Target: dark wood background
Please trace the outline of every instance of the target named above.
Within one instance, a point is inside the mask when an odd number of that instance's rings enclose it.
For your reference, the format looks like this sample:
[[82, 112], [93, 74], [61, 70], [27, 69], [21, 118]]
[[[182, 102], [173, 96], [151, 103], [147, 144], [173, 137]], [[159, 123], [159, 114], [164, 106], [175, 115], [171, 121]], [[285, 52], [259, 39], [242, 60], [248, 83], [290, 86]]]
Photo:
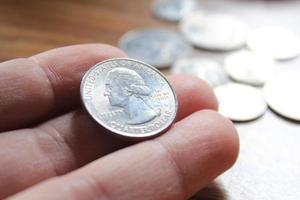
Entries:
[[0, 0], [0, 44], [1, 46], [0, 59], [5, 60], [13, 58], [27, 56], [56, 47], [67, 45], [82, 43], [91, 43], [98, 42], [116, 45], [119, 38], [125, 31], [138, 27], [152, 25], [164, 26], [168, 25], [152, 18], [148, 7], [149, 1], [137, 0], [66, 0], [53, 0], [49, 1], [43, 0]]
[[[16, 58], [29, 56], [53, 48], [73, 44], [98, 42], [116, 45], [121, 35], [131, 29], [148, 26], [158, 26], [176, 29], [176, 24], [160, 21], [152, 17], [150, 10], [151, 0], [145, 0], [25, 0], [0, 0], [0, 61]], [[220, 185], [212, 185], [200, 193], [200, 199], [257, 200], [300, 200], [300, 124], [285, 119], [268, 110], [264, 116], [257, 120], [245, 123], [236, 123], [241, 141], [241, 152], [238, 160], [234, 167], [216, 180]], [[300, 2], [289, 0], [266, 1], [250, 0], [200, 0], [202, 9], [206, 10], [233, 14], [245, 21], [253, 28], [266, 25], [278, 25], [291, 29], [300, 35]], [[282, 70], [288, 69], [295, 70], [300, 70], [300, 58], [278, 64]], [[217, 53], [195, 50], [196, 53], [204, 57], [210, 57], [222, 62], [227, 53]]]

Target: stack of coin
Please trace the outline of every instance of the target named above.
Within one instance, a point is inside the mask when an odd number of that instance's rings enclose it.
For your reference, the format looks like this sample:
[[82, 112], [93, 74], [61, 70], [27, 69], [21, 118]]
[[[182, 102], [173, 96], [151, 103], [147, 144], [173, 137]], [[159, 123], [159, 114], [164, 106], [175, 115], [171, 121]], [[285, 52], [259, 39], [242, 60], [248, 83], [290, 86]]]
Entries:
[[176, 61], [171, 70], [172, 74], [185, 74], [194, 75], [200, 78], [208, 83], [211, 87], [215, 87], [221, 85], [222, 85], [228, 82], [228, 79], [226, 74], [223, 68], [217, 61], [210, 59], [193, 56], [188, 56], [190, 57], [184, 57]]
[[[161, 69], [167, 67], [171, 67], [171, 73], [176, 74], [193, 74], [205, 81], [214, 88], [220, 104], [220, 112], [234, 121], [246, 121], [255, 119], [262, 115], [266, 109], [266, 102], [275, 111], [289, 118], [299, 120], [297, 115], [290, 108], [283, 109], [280, 105], [280, 99], [278, 93], [274, 94], [273, 89], [278, 81], [273, 79], [279, 66], [278, 60], [285, 60], [295, 58], [300, 54], [300, 41], [299, 36], [292, 32], [280, 27], [262, 27], [252, 30], [246, 23], [234, 16], [222, 13], [210, 12], [200, 10], [201, 4], [196, 0], [153, 0], [152, 9], [153, 15], [160, 19], [178, 23], [178, 33], [173, 30], [152, 27], [139, 29], [127, 32], [120, 40], [119, 46], [127, 53], [129, 57], [141, 60], [150, 64], [157, 68]], [[224, 62], [220, 63], [215, 60], [206, 58], [200, 53], [206, 50], [218, 52], [222, 55], [229, 51], [236, 51], [225, 55]], [[290, 92], [286, 96], [296, 99]], [[289, 85], [288, 77], [283, 80]], [[264, 94], [265, 101], [262, 94], [262, 87], [264, 87]], [[295, 112], [300, 113], [296, 108]], [[278, 97], [278, 102], [274, 99]]]
[[196, 0], [155, 0], [153, 3], [152, 9], [153, 13], [157, 18], [169, 21], [176, 22], [180, 21], [185, 15], [189, 13], [198, 9], [198, 1]]
[[219, 102], [219, 112], [231, 119], [235, 121], [249, 121], [257, 118], [261, 116], [265, 112], [267, 108], [267, 104], [266, 104], [262, 94], [261, 90], [253, 87], [242, 84], [234, 83], [230, 83], [225, 85], [220, 86], [215, 89], [215, 93]]
[[265, 85], [263, 89], [263, 93], [268, 104], [272, 110], [281, 115], [285, 117], [293, 120], [300, 121], [300, 72], [291, 71], [283, 73], [280, 73], [275, 76], [269, 81]]
[[280, 64], [275, 61], [278, 60], [285, 60], [295, 58], [300, 54], [300, 38], [294, 33], [285, 29], [277, 27], [263, 27], [254, 30], [249, 33], [247, 40], [247, 46], [249, 50], [245, 50], [231, 54], [225, 58], [224, 62], [226, 71], [232, 80], [240, 83], [258, 86], [264, 86], [263, 90], [264, 92], [264, 98], [266, 102], [272, 110], [287, 118], [295, 120], [299, 120], [300, 111], [295, 103], [299, 101], [299, 93], [295, 92], [300, 85], [299, 80], [298, 82], [296, 72], [284, 74], [276, 73]]
[[275, 68], [275, 63], [272, 59], [247, 50], [244, 50], [231, 54], [225, 58], [224, 65], [225, 63], [225, 69], [229, 76], [234, 80], [238, 82], [252, 85], [257, 86], [262, 86], [269, 79], [273, 76]]
[[188, 55], [192, 50], [191, 46], [177, 33], [171, 30], [160, 28], [144, 28], [140, 29], [134, 30], [128, 32], [120, 39], [119, 43], [119, 47], [131, 58], [140, 60], [150, 64], [158, 68], [163, 68], [171, 66], [176, 59], [183, 56]]
[[185, 16], [181, 22], [180, 21], [179, 29], [185, 38], [195, 46], [201, 48], [209, 50], [220, 51], [226, 51], [241, 48], [245, 44], [247, 36], [248, 31], [248, 27], [245, 23], [234, 17], [222, 14], [216, 14], [208, 13], [204, 14], [198, 11]]
[[251, 33], [250, 31], [247, 41], [247, 46], [252, 50], [267, 57], [269, 57], [280, 60], [284, 60], [294, 58], [299, 55], [300, 51], [300, 38], [294, 33], [283, 28], [277, 27], [264, 27], [253, 30]]

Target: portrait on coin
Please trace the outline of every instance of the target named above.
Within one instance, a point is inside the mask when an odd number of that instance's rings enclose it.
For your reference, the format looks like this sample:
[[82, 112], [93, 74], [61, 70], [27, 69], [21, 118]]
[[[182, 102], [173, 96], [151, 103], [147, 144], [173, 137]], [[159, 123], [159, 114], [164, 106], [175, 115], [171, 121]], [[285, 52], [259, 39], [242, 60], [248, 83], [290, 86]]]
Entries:
[[104, 96], [108, 97], [111, 106], [118, 107], [122, 108], [128, 119], [125, 123], [134, 125], [148, 122], [160, 115], [159, 111], [154, 110], [144, 99], [150, 98], [151, 92], [150, 88], [146, 84], [144, 80], [138, 73], [133, 70], [121, 67], [116, 68], [108, 72], [105, 79], [105, 89]]

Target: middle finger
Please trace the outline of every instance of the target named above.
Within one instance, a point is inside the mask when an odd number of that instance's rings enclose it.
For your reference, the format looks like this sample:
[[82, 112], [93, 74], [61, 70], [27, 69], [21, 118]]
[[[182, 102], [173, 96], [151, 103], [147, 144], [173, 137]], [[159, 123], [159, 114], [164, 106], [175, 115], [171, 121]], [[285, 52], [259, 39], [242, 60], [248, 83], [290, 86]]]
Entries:
[[[47, 178], [63, 174], [82, 166], [98, 158], [130, 144], [117, 139], [107, 134], [103, 133], [107, 131], [98, 126], [89, 119], [86, 114], [79, 110], [54, 119], [45, 123], [40, 126], [33, 129], [25, 129], [2, 134], [0, 136], [0, 163], [1, 167], [0, 172], [0, 198], [8, 196]], [[178, 119], [179, 120], [196, 111], [202, 109], [217, 109], [216, 101], [212, 91], [205, 83], [195, 78], [183, 76], [173, 76], [169, 78], [177, 94], [179, 102]]]

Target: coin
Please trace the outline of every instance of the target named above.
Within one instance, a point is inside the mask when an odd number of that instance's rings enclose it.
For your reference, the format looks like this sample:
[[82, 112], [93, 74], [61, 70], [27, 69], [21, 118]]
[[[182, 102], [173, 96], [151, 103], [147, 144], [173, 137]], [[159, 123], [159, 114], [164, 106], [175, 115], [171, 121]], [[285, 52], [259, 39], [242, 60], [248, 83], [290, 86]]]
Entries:
[[213, 60], [204, 58], [196, 57], [185, 57], [177, 60], [171, 69], [171, 73], [176, 74], [187, 74], [194, 75], [198, 77], [207, 82], [210, 86], [215, 87], [226, 83], [228, 80], [227, 76], [222, 66], [217, 62]]
[[214, 90], [216, 95], [219, 102], [219, 112], [223, 115], [234, 121], [246, 121], [253, 120], [263, 115], [267, 108], [267, 105], [263, 97], [261, 90], [254, 87], [242, 84], [234, 83], [228, 83], [230, 84], [223, 85], [218, 87]]
[[247, 46], [253, 51], [263, 55], [271, 57], [275, 59], [281, 60], [290, 59], [295, 57], [299, 55], [300, 51], [300, 38], [294, 33], [282, 28], [278, 27], [263, 27], [250, 32], [247, 41]]
[[299, 80], [300, 75], [300, 71], [288, 71], [284, 73], [279, 73], [266, 83], [263, 89], [263, 93], [267, 103], [272, 110], [281, 115], [290, 119], [300, 121], [300, 78]]
[[169, 21], [176, 22], [182, 19], [182, 17], [188, 13], [189, 13], [198, 9], [198, 1], [196, 0], [155, 0], [152, 7], [152, 11], [155, 16], [161, 19]]
[[125, 34], [120, 40], [119, 44], [120, 48], [126, 52], [129, 57], [140, 60], [154, 66], [158, 68], [162, 68], [166, 67], [171, 66], [174, 61], [181, 56], [189, 54], [192, 50], [191, 46], [178, 34], [175, 32], [167, 29], [159, 28], [145, 28], [131, 31]]
[[253, 52], [244, 50], [234, 53], [230, 55], [225, 58], [225, 69], [229, 76], [235, 81], [252, 85], [259, 86], [263, 85], [269, 78], [273, 76], [274, 72], [275, 62], [271, 59], [267, 57], [257, 54]]
[[179, 25], [179, 29], [187, 40], [196, 46], [200, 48], [211, 50], [223, 51], [236, 49], [242, 47], [245, 43], [247, 36], [248, 30], [248, 26], [243, 22], [238, 19], [228, 15], [218, 14], [204, 14], [199, 12], [195, 12], [185, 16]]
[[131, 139], [142, 139], [155, 136], [163, 132], [173, 123], [177, 113], [178, 104], [176, 94], [167, 80], [160, 72], [153, 67], [140, 61], [126, 58], [119, 58], [104, 61], [93, 66], [85, 75], [81, 84], [81, 97], [83, 105], [88, 114], [98, 123], [116, 135], [125, 137]]

